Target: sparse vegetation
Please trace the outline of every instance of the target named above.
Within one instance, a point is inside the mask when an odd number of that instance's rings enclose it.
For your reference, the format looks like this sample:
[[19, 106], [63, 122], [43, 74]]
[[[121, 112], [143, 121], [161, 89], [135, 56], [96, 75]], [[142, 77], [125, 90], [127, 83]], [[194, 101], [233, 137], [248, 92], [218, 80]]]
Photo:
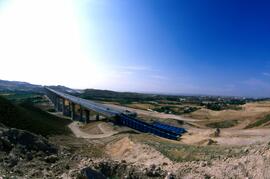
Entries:
[[65, 134], [70, 133], [69, 129], [67, 128], [67, 124], [71, 123], [70, 122], [69, 120], [54, 116], [34, 106], [30, 101], [26, 101], [22, 103], [18, 104], [14, 104], [2, 97], [0, 97], [0, 123], [1, 123], [7, 126], [30, 131], [34, 133], [46, 136], [58, 134]]
[[[47, 112], [56, 112], [44, 97], [42, 93], [27, 91], [6, 91], [1, 93], [3, 97], [0, 97], [0, 122], [7, 126], [27, 130], [45, 136], [56, 145], [60, 145], [69, 156], [60, 157], [58, 161], [65, 170], [73, 169], [79, 162], [92, 161], [96, 158], [104, 160], [108, 165], [108, 158], [115, 160], [123, 161], [123, 165], [129, 167], [130, 162], [144, 166], [144, 161], [151, 162], [158, 166], [154, 172], [159, 171], [159, 168], [174, 167], [174, 162], [178, 162], [181, 169], [187, 164], [197, 166], [193, 168], [189, 166], [182, 172], [203, 166], [211, 166], [215, 162], [225, 162], [248, 155], [249, 148], [242, 148], [236, 146], [254, 144], [260, 136], [259, 131], [265, 129], [258, 129], [257, 133], [258, 135], [247, 138], [247, 133], [236, 130], [222, 129], [221, 135], [213, 135], [214, 130], [204, 128], [207, 126], [213, 128], [228, 128], [239, 124], [245, 119], [253, 120], [269, 112], [270, 102], [251, 103], [241, 106], [249, 100], [220, 97], [198, 96], [180, 96], [158, 95], [131, 93], [122, 93], [98, 90], [87, 90], [87, 93], [81, 93], [75, 90], [76, 96], [83, 96], [89, 99], [102, 101], [133, 108], [145, 110], [149, 110], [138, 113], [138, 117], [148, 122], [158, 121], [178, 127], [187, 127], [188, 133], [182, 136], [181, 141], [172, 141], [136, 131], [123, 131], [109, 137], [92, 140], [87, 140], [70, 135], [65, 135], [71, 133], [67, 127], [70, 121], [53, 115]], [[259, 127], [270, 122], [270, 115], [253, 123], [247, 127]], [[80, 127], [81, 131], [88, 132], [91, 130], [90, 134], [99, 134], [101, 130], [95, 129], [96, 125], [92, 128]], [[56, 86], [55, 88], [74, 95], [73, 90], [60, 86]], [[133, 139], [118, 143], [115, 147], [109, 147], [124, 138], [129, 138]], [[108, 148], [115, 150], [115, 155], [108, 151]], [[179, 115], [187, 114], [184, 116], [167, 115], [163, 113]], [[52, 159], [60, 156], [47, 156]], [[230, 136], [236, 137], [231, 142]], [[114, 127], [114, 130], [119, 130], [120, 127]], [[268, 135], [265, 130], [262, 135]], [[73, 161], [67, 165], [70, 161], [70, 157]], [[120, 149], [120, 156], [117, 155]], [[106, 171], [109, 169], [106, 164]], [[231, 109], [235, 111], [225, 111]], [[189, 121], [188, 118], [195, 119]], [[233, 131], [232, 134], [227, 131]], [[137, 154], [133, 157], [131, 154]], [[157, 114], [152, 116], [149, 114]], [[151, 165], [150, 170], [153, 169]], [[162, 113], [153, 112], [157, 111]]]
[[246, 103], [252, 101], [256, 101], [253, 99], [246, 99], [229, 97], [209, 96], [192, 96], [172, 95], [150, 94], [137, 93], [127, 92], [118, 92], [106, 90], [88, 89], [82, 92], [81, 94], [76, 94], [80, 97], [88, 99], [109, 102], [115, 102], [119, 103], [123, 105], [135, 103], [143, 103], [169, 105], [185, 105], [190, 106], [188, 105], [203, 106], [208, 104], [210, 105], [215, 109], [219, 110], [219, 106], [227, 106], [227, 107], [232, 105], [237, 106], [242, 105]]
[[234, 126], [238, 124], [238, 121], [236, 120], [224, 120], [226, 121], [222, 121], [210, 123], [205, 126], [207, 126], [213, 128], [229, 128]]
[[106, 90], [87, 89], [80, 95], [79, 96], [86, 99], [96, 100], [110, 102], [117, 102], [121, 104], [130, 104], [133, 102], [138, 102], [149, 101], [157, 99], [159, 99], [159, 97], [157, 97], [157, 95], [144, 94], [127, 92], [118, 92]]
[[128, 107], [135, 108], [135, 109], [150, 110], [148, 109], [152, 110], [160, 105], [148, 102], [139, 103], [135, 102], [134, 102], [130, 104], [125, 105]]
[[[214, 110], [214, 111], [229, 110], [227, 109], [235, 110], [239, 110], [243, 109], [239, 106], [237, 105], [241, 105], [244, 104], [240, 102], [238, 103], [229, 101], [227, 102], [214, 102], [208, 103], [204, 106], [208, 109]], [[231, 104], [232, 103], [234, 104]]]
[[248, 128], [252, 128], [260, 126], [270, 121], [270, 115], [266, 115], [263, 119], [260, 119], [255, 122], [250, 124], [247, 126], [245, 127]]
[[195, 111], [201, 108], [195, 107], [185, 106], [181, 107], [177, 106], [162, 106], [160, 107], [154, 108], [153, 110], [158, 112], [162, 112], [168, 114], [174, 114], [178, 115], [190, 113]]
[[[136, 135], [135, 140], [139, 140], [141, 142], [151, 146], [173, 161], [177, 162], [198, 161], [209, 161], [213, 159], [217, 159], [229, 157], [240, 156], [242, 151], [235, 147], [233, 148], [217, 146], [195, 146], [189, 145], [170, 142], [171, 141], [160, 140], [156, 137], [150, 136], [140, 135], [142, 136], [137, 136]], [[150, 140], [145, 140], [146, 138]]]
[[0, 93], [0, 97], [1, 95], [3, 96], [7, 99], [13, 102], [17, 103], [21, 103], [27, 101], [34, 103], [36, 103], [44, 101], [43, 97], [42, 99], [42, 94], [40, 93], [25, 92], [15, 91], [17, 92], [4, 93]]

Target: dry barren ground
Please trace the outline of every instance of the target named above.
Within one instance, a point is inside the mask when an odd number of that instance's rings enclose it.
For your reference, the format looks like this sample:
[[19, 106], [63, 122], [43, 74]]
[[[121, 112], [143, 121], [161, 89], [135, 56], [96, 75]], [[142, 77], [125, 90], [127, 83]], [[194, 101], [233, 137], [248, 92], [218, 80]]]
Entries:
[[240, 106], [243, 108], [240, 110], [231, 110], [215, 111], [203, 108], [187, 115], [184, 116], [187, 117], [195, 119], [199, 119], [207, 121], [234, 120], [238, 120], [242, 121], [244, 120], [253, 121], [266, 115], [270, 113], [270, 101], [262, 101], [264, 102], [248, 103], [247, 104]]
[[[206, 141], [210, 139], [217, 142], [217, 145], [228, 146], [240, 146], [268, 142], [270, 139], [270, 130], [266, 127], [257, 127], [253, 129], [243, 129], [248, 125], [264, 117], [268, 114], [270, 114], [270, 101], [264, 101], [262, 102], [250, 103], [240, 106], [243, 108], [240, 110], [231, 110], [215, 111], [209, 110], [204, 108], [184, 116], [166, 114], [155, 112], [125, 107], [113, 104], [108, 104], [111, 106], [126, 110], [137, 112], [139, 115], [146, 116], [153, 118], [173, 119], [182, 120], [193, 125], [185, 125], [188, 129], [189, 133], [182, 136], [181, 143], [192, 145], [199, 145], [206, 144], [202, 141]], [[215, 129], [207, 127], [206, 124], [216, 122], [229, 121], [232, 120], [236, 120], [237, 122], [234, 126], [227, 128], [221, 130], [221, 134], [219, 138], [212, 137]]]
[[[105, 123], [98, 123], [96, 126], [95, 124], [91, 126], [90, 126], [91, 124], [87, 126], [83, 126], [81, 123], [77, 122], [73, 122], [68, 126], [76, 137], [80, 138], [91, 139], [95, 139], [109, 137], [113, 135], [118, 133], [118, 131], [112, 129], [112, 127]], [[98, 130], [98, 135], [97, 133]], [[94, 131], [94, 135], [93, 133]], [[91, 127], [88, 127], [89, 126]], [[83, 128], [85, 129], [82, 129]]]
[[[94, 122], [82, 127], [76, 123], [72, 123], [70, 127], [77, 137], [87, 138], [87, 141], [92, 144], [99, 144], [98, 149], [104, 152], [104, 156], [108, 157], [112, 160], [139, 168], [152, 168], [152, 166], [173, 174], [177, 178], [265, 178], [269, 178], [270, 174], [270, 148], [268, 143], [270, 142], [270, 129], [261, 126], [249, 129], [244, 129], [248, 124], [264, 117], [265, 115], [270, 114], [270, 102], [263, 102], [259, 103], [250, 103], [242, 106], [242, 110], [234, 110], [214, 111], [202, 109], [185, 116], [171, 115], [148, 111], [117, 106], [119, 108], [137, 112], [138, 114], [149, 116], [152, 118], [174, 119], [181, 120], [193, 125], [188, 126], [188, 132], [182, 136], [180, 141], [173, 141], [161, 138], [148, 134], [137, 134], [121, 133], [121, 127], [115, 128], [110, 124], [103, 122]], [[225, 121], [227, 120], [234, 120], [241, 121], [235, 126], [222, 129], [219, 137], [213, 137], [215, 129], [207, 127], [205, 124], [218, 121]], [[90, 165], [93, 161], [87, 163], [88, 159], [80, 162], [80, 167]]]
[[164, 157], [161, 153], [147, 145], [133, 142], [129, 137], [125, 137], [115, 142], [109, 143], [106, 147], [106, 152], [112, 159], [117, 160], [119, 161], [124, 160], [129, 163], [136, 164], [143, 164], [147, 166], [151, 166], [152, 164], [161, 165], [165, 163], [169, 164], [173, 164], [172, 163], [168, 158]]
[[193, 145], [197, 145], [204, 144], [201, 142], [210, 139], [217, 142], [217, 145], [228, 146], [242, 146], [254, 144], [263, 143], [270, 141], [270, 130], [268, 129], [221, 129], [221, 132], [220, 137], [213, 137], [214, 131], [214, 129], [204, 129], [190, 128], [188, 133], [182, 136], [181, 141], [182, 142], [186, 144]]

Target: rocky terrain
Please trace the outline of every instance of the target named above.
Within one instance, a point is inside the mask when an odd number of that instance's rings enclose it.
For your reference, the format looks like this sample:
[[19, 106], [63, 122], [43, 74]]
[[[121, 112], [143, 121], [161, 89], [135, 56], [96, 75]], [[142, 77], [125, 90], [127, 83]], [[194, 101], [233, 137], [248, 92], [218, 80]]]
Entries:
[[107, 158], [91, 158], [71, 152], [68, 147], [55, 145], [50, 142], [45, 138], [26, 131], [12, 128], [8, 128], [2, 125], [1, 124], [0, 133], [0, 171], [1, 177], [14, 178], [12, 177], [21, 178], [94, 178], [102, 178], [118, 176], [119, 177], [137, 178], [154, 177], [160, 177], [162, 178], [168, 174], [160, 168], [153, 165], [149, 168], [144, 168], [143, 170], [124, 161], [114, 161]]
[[27, 178], [30, 177], [55, 176], [58, 172], [56, 169], [54, 172], [50, 170], [51, 164], [56, 163], [58, 159], [58, 153], [59, 151], [57, 147], [51, 144], [44, 138], [36, 135], [29, 132], [12, 128], [7, 128], [2, 126], [0, 129], [0, 153], [1, 151], [0, 160], [1, 160], [0, 167], [0, 172], [2, 176], [19, 176]]
[[[1, 126], [0, 131], [0, 172], [2, 177], [13, 178], [11, 177], [24, 178], [116, 178], [212, 178], [267, 178], [270, 174], [270, 144], [258, 144], [239, 148], [241, 155], [235, 156], [229, 154], [233, 151], [227, 150], [223, 152], [228, 153], [227, 157], [222, 157], [218, 159], [203, 161], [176, 162], [172, 161], [148, 145], [135, 143], [127, 137], [120, 137], [120, 139], [106, 145], [105, 149], [108, 154], [101, 157], [90, 157], [74, 152], [69, 146], [57, 145], [50, 142], [45, 138], [26, 131]], [[136, 156], [130, 155], [136, 152]]]
[[[242, 154], [238, 156], [234, 156], [217, 159], [206, 161], [175, 162], [170, 161], [167, 163], [163, 163], [161, 164], [152, 159], [152, 164], [146, 163], [146, 165], [142, 164], [138, 165], [138, 163], [123, 160], [118, 162], [109, 160], [100, 160], [83, 159], [80, 164], [82, 169], [88, 166], [95, 167], [93, 168], [97, 169], [107, 176], [113, 176], [113, 174], [121, 178], [197, 178], [201, 179], [214, 178], [225, 178], [229, 179], [234, 178], [241, 178], [245, 179], [258, 178], [268, 178], [270, 175], [270, 152], [270, 148], [269, 144], [262, 144], [245, 147], [239, 149]], [[230, 154], [230, 150], [223, 152]]]

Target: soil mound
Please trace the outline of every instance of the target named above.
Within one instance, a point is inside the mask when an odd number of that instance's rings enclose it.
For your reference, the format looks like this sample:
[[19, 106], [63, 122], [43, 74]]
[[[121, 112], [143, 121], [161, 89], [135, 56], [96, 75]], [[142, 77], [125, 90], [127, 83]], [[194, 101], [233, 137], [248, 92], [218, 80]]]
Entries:
[[164, 163], [169, 164], [173, 163], [167, 158], [159, 152], [153, 148], [145, 144], [137, 143], [133, 142], [129, 137], [125, 137], [115, 142], [111, 143], [106, 146], [106, 153], [114, 160], [121, 161], [123, 160], [129, 163], [133, 163], [137, 165], [141, 165], [150, 166], [154, 164], [157, 165], [163, 165]]

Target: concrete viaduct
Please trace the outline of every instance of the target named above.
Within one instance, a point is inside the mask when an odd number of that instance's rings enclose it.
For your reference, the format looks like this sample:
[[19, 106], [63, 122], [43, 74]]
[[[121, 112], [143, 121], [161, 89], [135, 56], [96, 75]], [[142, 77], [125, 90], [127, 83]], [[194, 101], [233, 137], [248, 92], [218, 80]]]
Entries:
[[64, 116], [68, 116], [72, 118], [72, 120], [78, 120], [82, 122], [88, 123], [90, 120], [91, 112], [96, 114], [96, 119], [98, 120], [100, 116], [100, 114], [107, 117], [112, 117], [121, 114], [121, 112], [110, 108], [102, 104], [96, 103], [92, 101], [73, 96], [68, 94], [57, 91], [47, 87], [45, 87], [46, 93], [46, 94], [51, 101], [54, 105], [56, 111], [58, 111], [62, 112]]
[[93, 112], [96, 117], [94, 118], [98, 120], [100, 116], [111, 117], [115, 117], [116, 124], [124, 125], [139, 131], [147, 133], [151, 133], [158, 136], [169, 139], [176, 140], [185, 132], [178, 133], [171, 129], [172, 126], [162, 126], [150, 124], [145, 122], [141, 120], [128, 115], [123, 111], [119, 111], [118, 109], [114, 109], [102, 104], [70, 95], [68, 94], [57, 91], [48, 87], [45, 87], [46, 94], [51, 101], [54, 105], [56, 110], [62, 112], [64, 116], [68, 116], [72, 118], [72, 120], [76, 120], [87, 123], [90, 121], [90, 117]]

